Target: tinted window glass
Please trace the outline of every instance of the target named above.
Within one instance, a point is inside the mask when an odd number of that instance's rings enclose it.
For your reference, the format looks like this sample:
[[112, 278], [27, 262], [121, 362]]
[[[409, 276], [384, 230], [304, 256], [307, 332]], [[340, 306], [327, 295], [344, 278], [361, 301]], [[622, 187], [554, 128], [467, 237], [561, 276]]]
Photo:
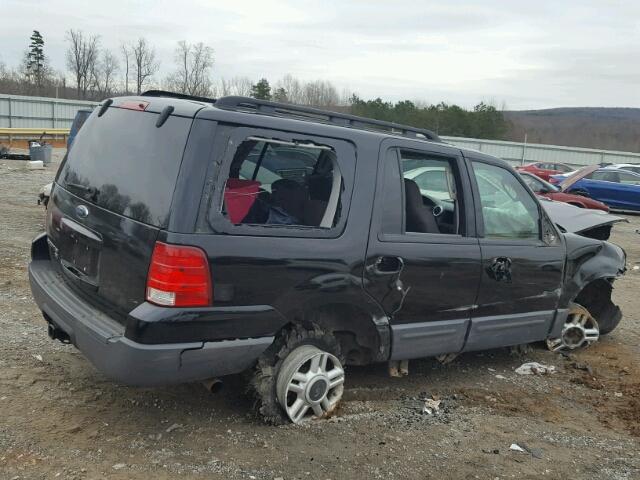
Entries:
[[484, 224], [485, 237], [501, 239], [540, 239], [540, 218], [537, 204], [529, 193], [509, 170], [499, 167], [475, 161], [473, 165], [479, 191]]
[[572, 170], [570, 167], [563, 164], [555, 164], [556, 170], [564, 173], [572, 171]]
[[522, 177], [527, 185], [535, 192], [538, 192], [543, 189], [544, 186], [543, 183], [534, 177], [529, 175], [522, 175]]
[[157, 114], [110, 108], [102, 117], [91, 116], [78, 134], [65, 162], [60, 170], [57, 181], [64, 188], [87, 201], [112, 211], [142, 222], [158, 226], [166, 226], [173, 192], [191, 122], [190, 119], [171, 116], [160, 129], [156, 127]]
[[612, 182], [619, 182], [618, 172], [614, 171], [601, 170], [593, 172], [593, 173], [585, 178], [596, 180]]
[[527, 185], [535, 192], [539, 192], [545, 190], [548, 192], [555, 192], [559, 191], [559, 188], [533, 175], [523, 174], [521, 176], [524, 180]]

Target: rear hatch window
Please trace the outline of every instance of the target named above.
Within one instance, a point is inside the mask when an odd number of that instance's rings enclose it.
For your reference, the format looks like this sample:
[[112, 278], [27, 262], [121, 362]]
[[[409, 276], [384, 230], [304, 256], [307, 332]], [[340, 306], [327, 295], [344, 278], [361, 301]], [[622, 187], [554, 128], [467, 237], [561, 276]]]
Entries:
[[170, 116], [159, 129], [155, 126], [159, 114], [110, 107], [101, 118], [94, 113], [79, 132], [58, 175], [57, 183], [70, 192], [86, 201], [116, 213], [153, 226], [166, 227], [174, 188], [192, 119], [174, 116]]

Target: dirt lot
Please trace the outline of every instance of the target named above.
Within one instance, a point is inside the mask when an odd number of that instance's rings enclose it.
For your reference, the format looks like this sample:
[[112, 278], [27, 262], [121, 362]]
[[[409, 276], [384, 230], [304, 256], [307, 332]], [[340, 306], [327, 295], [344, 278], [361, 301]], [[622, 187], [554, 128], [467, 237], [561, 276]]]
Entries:
[[[0, 164], [0, 479], [98, 479], [240, 478], [255, 479], [431, 478], [480, 479], [511, 478], [585, 478], [630, 479], [640, 477], [640, 271], [631, 268], [640, 264], [640, 216], [629, 216], [630, 223], [616, 226], [613, 241], [626, 248], [630, 270], [616, 285], [615, 298], [626, 314], [620, 327], [597, 344], [566, 358], [537, 347], [525, 354], [515, 355], [504, 349], [464, 355], [445, 367], [430, 359], [411, 363], [411, 375], [401, 379], [387, 378], [384, 366], [348, 369], [345, 404], [333, 418], [303, 426], [266, 427], [253, 414], [241, 378], [228, 378], [221, 393], [210, 396], [200, 384], [154, 389], [139, 389], [114, 384], [99, 373], [72, 347], [48, 340], [44, 323], [30, 296], [26, 270], [31, 238], [43, 229], [43, 208], [35, 204], [37, 190], [54, 177], [55, 166], [43, 171], [24, 171], [8, 160]], [[513, 370], [528, 359], [556, 366], [559, 372], [548, 376], [519, 376]], [[421, 413], [424, 398], [432, 395], [442, 398], [443, 411], [435, 417]], [[536, 455], [508, 450], [512, 442], [528, 448]]]

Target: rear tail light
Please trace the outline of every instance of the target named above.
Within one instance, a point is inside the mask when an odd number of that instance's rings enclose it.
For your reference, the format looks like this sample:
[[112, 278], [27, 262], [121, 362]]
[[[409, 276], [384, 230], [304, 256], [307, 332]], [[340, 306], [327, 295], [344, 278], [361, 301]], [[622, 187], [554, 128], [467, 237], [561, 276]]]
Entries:
[[147, 277], [146, 292], [146, 300], [157, 305], [176, 307], [197, 307], [211, 305], [212, 295], [212, 284], [207, 257], [204, 251], [197, 247], [173, 245], [156, 242], [153, 252]]

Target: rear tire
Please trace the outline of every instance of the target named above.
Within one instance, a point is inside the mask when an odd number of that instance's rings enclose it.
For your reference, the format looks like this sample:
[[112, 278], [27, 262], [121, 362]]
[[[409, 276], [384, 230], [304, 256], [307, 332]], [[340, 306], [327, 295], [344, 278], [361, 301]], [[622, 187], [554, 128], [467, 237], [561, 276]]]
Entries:
[[[256, 397], [256, 410], [266, 423], [277, 425], [290, 422], [301, 423], [313, 417], [327, 416], [336, 408], [342, 396], [344, 375], [343, 367], [344, 361], [339, 343], [334, 336], [315, 325], [308, 330], [296, 324], [292, 329], [282, 332], [275, 341], [259, 359], [250, 382], [251, 387]], [[326, 375], [322, 374], [315, 375], [303, 373], [300, 377], [307, 375], [307, 382], [300, 382], [301, 386], [296, 388], [297, 381], [291, 381], [300, 369], [306, 370], [314, 359], [320, 358], [328, 365], [332, 375], [338, 375], [342, 371], [342, 380], [330, 379], [337, 384], [332, 388], [327, 384], [327, 391], [316, 392], [322, 386], [322, 381]], [[297, 411], [292, 413], [293, 400], [290, 386], [300, 391], [300, 399], [304, 404]]]

